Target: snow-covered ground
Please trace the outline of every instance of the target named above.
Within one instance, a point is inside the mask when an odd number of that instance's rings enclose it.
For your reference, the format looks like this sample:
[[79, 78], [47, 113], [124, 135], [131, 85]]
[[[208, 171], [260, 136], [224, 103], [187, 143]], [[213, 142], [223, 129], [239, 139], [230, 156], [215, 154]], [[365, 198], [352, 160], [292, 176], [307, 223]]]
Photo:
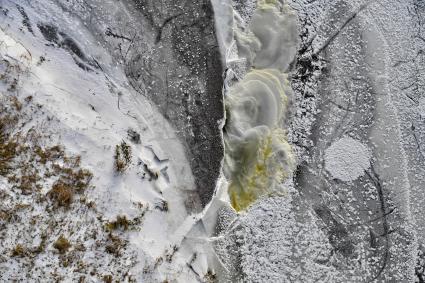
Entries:
[[[81, 167], [90, 171], [93, 176], [89, 187], [84, 194], [84, 202], [75, 198], [69, 208], [58, 208], [51, 213], [42, 214], [44, 209], [51, 210], [49, 203], [37, 203], [34, 198], [37, 193], [47, 196], [53, 181], [47, 179], [41, 183], [41, 192], [31, 192], [31, 197], [21, 195], [19, 190], [3, 179], [1, 185], [2, 196], [1, 209], [7, 214], [17, 207], [26, 205], [8, 220], [1, 219], [1, 239], [0, 280], [6, 282], [12, 280], [49, 282], [59, 280], [74, 282], [84, 279], [95, 282], [110, 278], [115, 281], [162, 281], [172, 279], [187, 282], [208, 273], [207, 266], [202, 265], [202, 250], [197, 251], [201, 255], [188, 266], [193, 255], [179, 249], [183, 240], [198, 217], [189, 210], [200, 206], [193, 175], [184, 147], [174, 128], [163, 117], [155, 105], [131, 87], [123, 69], [117, 65], [107, 49], [98, 44], [92, 33], [71, 14], [64, 13], [60, 6], [52, 2], [35, 3], [15, 1], [1, 1], [0, 44], [2, 67], [2, 100], [12, 96], [23, 103], [27, 97], [31, 97], [31, 104], [40, 110], [22, 109], [29, 118], [13, 131], [26, 133], [31, 129], [43, 135], [40, 142], [46, 147], [60, 144], [68, 154], [81, 156]], [[116, 147], [124, 141], [131, 149], [130, 163], [123, 172], [117, 172], [115, 163]], [[13, 249], [19, 245], [28, 250], [38, 245], [42, 233], [47, 233], [46, 249], [38, 253], [29, 252], [22, 256], [13, 256]], [[65, 260], [54, 247], [54, 243], [61, 234], [72, 244]], [[118, 224], [115, 230], [109, 231], [108, 225], [121, 218], [127, 220], [130, 227]], [[118, 245], [119, 251], [111, 252], [108, 248], [111, 242]], [[12, 88], [6, 78], [13, 76], [17, 78]]]

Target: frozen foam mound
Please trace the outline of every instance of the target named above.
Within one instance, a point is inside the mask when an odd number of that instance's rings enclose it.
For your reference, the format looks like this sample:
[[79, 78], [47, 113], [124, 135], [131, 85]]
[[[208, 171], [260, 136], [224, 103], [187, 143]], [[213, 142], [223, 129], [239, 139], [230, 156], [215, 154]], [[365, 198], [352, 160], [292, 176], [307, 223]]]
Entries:
[[[297, 48], [297, 18], [287, 5], [283, 5], [277, 1], [268, 1], [260, 0], [248, 24], [242, 24], [242, 20], [236, 21], [234, 28], [234, 36], [237, 47], [238, 61], [246, 61], [248, 69], [246, 75], [236, 83], [229, 87], [225, 96], [227, 120], [224, 131], [225, 151], [224, 173], [229, 182], [228, 192], [231, 204], [236, 211], [244, 210], [261, 196], [281, 190], [282, 186], [277, 186], [287, 177], [291, 174], [295, 163], [291, 148], [287, 141], [286, 134], [284, 127], [292, 92], [285, 71], [294, 59]], [[228, 64], [228, 68], [233, 72], [233, 64]], [[236, 20], [240, 18], [235, 15]]]
[[258, 2], [257, 8], [253, 15], [251, 21], [247, 30], [243, 31], [236, 29], [235, 36], [240, 56], [246, 58], [250, 65], [256, 68], [270, 68], [282, 70], [286, 70], [295, 57], [297, 50], [298, 33], [297, 22], [297, 18], [294, 12], [286, 5], [282, 5], [276, 1], [269, 1], [263, 0]]
[[263, 70], [251, 70], [242, 81], [232, 87], [229, 91], [226, 103], [228, 117], [224, 134], [226, 151], [225, 165], [224, 169], [226, 176], [230, 181], [229, 194], [232, 206], [238, 211], [246, 208], [259, 197], [275, 190], [275, 184], [280, 181], [292, 171], [294, 161], [289, 144], [287, 142], [284, 130], [280, 127], [283, 123], [291, 92], [286, 75], [270, 68]]

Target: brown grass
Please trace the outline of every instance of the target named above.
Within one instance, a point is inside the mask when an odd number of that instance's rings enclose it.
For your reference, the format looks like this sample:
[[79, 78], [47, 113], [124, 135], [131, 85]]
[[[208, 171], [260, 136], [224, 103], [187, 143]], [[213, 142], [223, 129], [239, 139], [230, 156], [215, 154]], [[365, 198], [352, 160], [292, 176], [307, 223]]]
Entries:
[[53, 200], [57, 207], [58, 206], [65, 207], [69, 207], [73, 201], [74, 195], [73, 189], [67, 184], [60, 182], [56, 182], [53, 186], [51, 190], [49, 191], [48, 196]]
[[23, 246], [21, 244], [17, 244], [12, 250], [11, 255], [13, 257], [25, 257], [23, 256], [27, 255], [27, 249]]
[[39, 159], [38, 160], [41, 164], [45, 164], [49, 161], [52, 161], [60, 159], [65, 157], [65, 155], [64, 151], [61, 146], [57, 145], [52, 147], [43, 149], [42, 147], [38, 146], [36, 146], [34, 151], [36, 155], [37, 155]]
[[21, 111], [22, 109], [22, 104], [18, 99], [16, 96], [12, 96], [11, 99], [12, 103], [14, 107], [17, 111]]
[[113, 278], [112, 275], [104, 275], [103, 278], [103, 282], [107, 283], [111, 283], [113, 282]]
[[17, 180], [19, 185], [18, 186], [22, 193], [26, 195], [31, 193], [32, 192], [36, 189], [40, 189], [40, 185], [37, 182], [41, 179], [38, 175], [36, 171], [28, 172], [25, 169], [23, 173]]
[[118, 257], [119, 256], [121, 255], [121, 251], [124, 247], [125, 246], [125, 242], [117, 236], [115, 236], [111, 233], [109, 233], [108, 236], [108, 243], [106, 244], [105, 251]]
[[[75, 194], [81, 193], [88, 187], [93, 175], [87, 170], [80, 168], [80, 164], [81, 160], [80, 156], [67, 156], [62, 146], [58, 145], [47, 147], [40, 146], [42, 138], [41, 134], [32, 128], [25, 133], [17, 133], [18, 123], [25, 123], [25, 121], [21, 121], [25, 115], [20, 113], [23, 108], [23, 104], [14, 96], [1, 98], [0, 105], [0, 176], [6, 177], [13, 187], [21, 190], [22, 194], [29, 195], [41, 190], [43, 178], [40, 175], [40, 170], [44, 168], [44, 178], [57, 178], [47, 196], [54, 202], [55, 206], [69, 207], [73, 200]], [[27, 97], [24, 102], [31, 103], [32, 97]]]
[[218, 281], [218, 279], [215, 273], [210, 269], [208, 269], [206, 274], [204, 276], [205, 281], [208, 283], [217, 283]]
[[[69, 207], [73, 201], [75, 194], [82, 193], [88, 187], [92, 177], [92, 173], [87, 170], [79, 168], [80, 162], [80, 156], [75, 158], [66, 158], [65, 166], [61, 166], [57, 164], [53, 164], [54, 175], [59, 177], [58, 181], [55, 182], [48, 194], [51, 200], [53, 200], [56, 206], [63, 207]], [[57, 155], [49, 155], [55, 158], [59, 155], [65, 158], [67, 157], [59, 153], [61, 151], [57, 151]]]
[[10, 173], [14, 169], [13, 165], [13, 161], [17, 154], [18, 141], [17, 138], [12, 136], [11, 132], [17, 123], [17, 117], [9, 114], [4, 115], [5, 111], [7, 111], [4, 106], [2, 107], [0, 105], [0, 165], [0, 175], [4, 176]]
[[129, 226], [132, 224], [130, 220], [129, 221], [125, 215], [122, 216], [117, 216], [116, 220], [111, 222], [108, 222], [106, 225], [106, 229], [109, 231], [120, 229], [123, 230], [128, 230]]
[[53, 247], [59, 251], [59, 253], [64, 254], [68, 251], [71, 246], [70, 242], [62, 235], [54, 242]]
[[123, 141], [118, 145], [116, 145], [115, 150], [114, 158], [115, 162], [115, 168], [117, 172], [122, 173], [128, 168], [131, 163], [132, 155], [131, 146], [129, 145], [124, 141]]

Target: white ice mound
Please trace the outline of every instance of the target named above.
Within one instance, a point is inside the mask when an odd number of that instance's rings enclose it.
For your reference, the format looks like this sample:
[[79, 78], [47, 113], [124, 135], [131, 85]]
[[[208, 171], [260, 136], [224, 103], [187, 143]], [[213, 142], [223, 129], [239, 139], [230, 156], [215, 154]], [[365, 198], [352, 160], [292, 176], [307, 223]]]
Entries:
[[229, 123], [227, 130], [230, 126], [234, 132], [246, 131], [258, 126], [266, 126], [270, 128], [278, 126], [278, 122], [282, 120], [286, 113], [286, 109], [288, 102], [288, 96], [292, 92], [288, 84], [286, 75], [281, 73], [276, 70], [253, 70], [246, 75], [244, 79], [230, 90], [227, 101], [228, 108], [231, 108]]
[[333, 143], [325, 152], [325, 168], [332, 176], [334, 178], [344, 181], [352, 181], [363, 175], [370, 165], [370, 161], [371, 153], [368, 148], [359, 141], [349, 137], [344, 137]]
[[294, 12], [286, 5], [281, 5], [272, 1], [259, 1], [258, 5], [247, 30], [243, 31], [235, 29], [235, 35], [240, 57], [246, 58], [250, 65], [256, 68], [270, 68], [282, 70], [287, 70], [290, 64], [295, 57], [297, 50], [298, 35], [297, 18]]

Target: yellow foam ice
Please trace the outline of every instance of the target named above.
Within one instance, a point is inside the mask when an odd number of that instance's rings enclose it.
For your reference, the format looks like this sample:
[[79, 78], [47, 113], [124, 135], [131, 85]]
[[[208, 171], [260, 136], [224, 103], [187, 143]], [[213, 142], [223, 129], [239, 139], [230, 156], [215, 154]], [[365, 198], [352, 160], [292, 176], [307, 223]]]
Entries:
[[[245, 164], [240, 164], [242, 170], [235, 172], [231, 179], [229, 187], [229, 193], [231, 204], [236, 211], [240, 211], [245, 209], [260, 197], [277, 191], [275, 185], [285, 179], [292, 170], [293, 163], [293, 158], [289, 144], [284, 140], [280, 140], [279, 134], [279, 129], [263, 138], [259, 145], [255, 160], [250, 160]], [[276, 150], [279, 146], [283, 146], [287, 155], [284, 163], [276, 157]]]
[[262, 196], [280, 191], [280, 183], [291, 174], [295, 162], [283, 128], [286, 118], [292, 92], [285, 71], [293, 60], [297, 50], [298, 38], [297, 21], [295, 15], [288, 5], [284, 5], [276, 0], [258, 0], [256, 9], [248, 27], [242, 30], [237, 25], [233, 28], [239, 56], [246, 59], [247, 65], [252, 68], [241, 81], [231, 87], [226, 96], [226, 107], [227, 119], [224, 131], [225, 151], [224, 173], [229, 181], [228, 191], [232, 206], [237, 212], [245, 209]]
[[257, 3], [257, 9], [263, 9], [275, 7], [279, 4], [277, 0], [258, 0]]
[[279, 183], [290, 174], [294, 163], [294, 159], [283, 129], [281, 127], [285, 117], [291, 91], [285, 75], [276, 70], [264, 69], [266, 70], [253, 70], [247, 74], [243, 80], [230, 89], [226, 104], [228, 115], [225, 134], [226, 157], [225, 162], [225, 173], [230, 182], [228, 191], [232, 206], [237, 211], [243, 210], [262, 196], [276, 191]]

